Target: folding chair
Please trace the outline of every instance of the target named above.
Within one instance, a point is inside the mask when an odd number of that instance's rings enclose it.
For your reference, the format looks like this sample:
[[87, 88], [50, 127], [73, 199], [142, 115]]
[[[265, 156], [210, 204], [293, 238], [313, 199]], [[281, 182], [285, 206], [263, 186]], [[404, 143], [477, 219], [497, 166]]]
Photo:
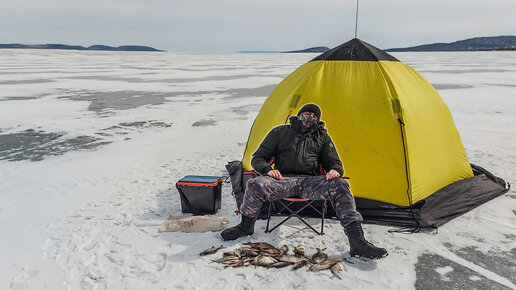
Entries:
[[[315, 207], [313, 203], [319, 200], [312, 200], [304, 198], [288, 197], [290, 198], [284, 198], [276, 201], [281, 205], [281, 209], [275, 213], [280, 214], [285, 210], [291, 213], [287, 217], [278, 224], [269, 230], [271, 216], [274, 205], [273, 201], [269, 201], [269, 206], [267, 223], [265, 232], [270, 233], [291, 218], [296, 217], [312, 230], [319, 235], [323, 235], [324, 226], [324, 222], [325, 216], [327, 212], [327, 200], [321, 200], [322, 202], [321, 210]], [[302, 218], [299, 214], [302, 211], [307, 207], [311, 207], [317, 213], [321, 216], [321, 229], [319, 232], [315, 229]], [[306, 204], [300, 208], [296, 210], [292, 210], [290, 206], [298, 202], [303, 202]], [[325, 175], [325, 172], [322, 166], [323, 165], [319, 165], [319, 170], [321, 175]], [[252, 176], [254, 178], [256, 173], [253, 171], [249, 171], [247, 174]], [[274, 156], [268, 163], [271, 165], [274, 163]], [[344, 176], [343, 179], [349, 179], [349, 177]]]
[[[320, 211], [313, 203], [319, 200], [314, 200], [303, 198], [289, 197], [291, 198], [284, 198], [277, 201], [281, 207], [275, 214], [280, 214], [286, 209], [290, 214], [286, 218], [269, 230], [270, 223], [273, 207], [274, 209], [274, 204], [271, 200], [269, 203], [269, 207], [267, 223], [265, 232], [270, 233], [291, 218], [296, 217], [312, 230], [319, 235], [324, 235], [324, 222], [327, 211], [327, 201], [322, 199], [322, 205]], [[301, 212], [307, 207], [311, 207], [317, 214], [321, 216], [321, 229], [319, 232], [315, 229], [302, 218], [299, 214]], [[298, 202], [305, 202], [304, 206], [296, 210], [291, 209], [291, 205]], [[345, 176], [340, 178], [346, 179], [350, 179], [349, 177]]]
[[[274, 203], [270, 200], [269, 205], [268, 218], [265, 232], [270, 233], [291, 218], [296, 217], [312, 230], [319, 235], [323, 235], [324, 225], [324, 221], [326, 213], [327, 207], [327, 201], [323, 199], [321, 211], [312, 204], [317, 200], [312, 200], [304, 198], [284, 198], [277, 201], [283, 207], [276, 213], [281, 214], [285, 209], [291, 214], [271, 229], [269, 230], [271, 216]], [[315, 229], [302, 218], [299, 214], [302, 211], [309, 206], [314, 210], [321, 215], [321, 229], [319, 232]], [[299, 202], [305, 202], [304, 206], [296, 210], [293, 210], [289, 207], [293, 204]]]

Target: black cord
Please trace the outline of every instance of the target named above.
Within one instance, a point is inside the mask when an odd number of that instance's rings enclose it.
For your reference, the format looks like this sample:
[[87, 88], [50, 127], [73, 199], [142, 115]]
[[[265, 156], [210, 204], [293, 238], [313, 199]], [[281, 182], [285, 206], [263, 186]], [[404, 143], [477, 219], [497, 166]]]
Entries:
[[402, 137], [402, 140], [404, 155], [406, 173], [407, 185], [407, 196], [409, 204], [410, 211], [414, 220], [415, 220], [418, 226], [409, 226], [399, 229], [391, 229], [387, 231], [391, 233], [393, 232], [402, 233], [416, 233], [420, 231], [423, 227], [421, 225], [414, 212], [412, 201], [410, 197], [410, 182], [408, 170], [407, 151], [406, 153], [405, 137], [404, 128], [405, 124], [400, 116], [397, 121], [400, 123], [400, 129]]
[[426, 227], [420, 226], [408, 226], [398, 229], [389, 229], [388, 232], [391, 233], [398, 233], [411, 234], [420, 232], [423, 229], [430, 228], [435, 230], [435, 233], [433, 234], [438, 234], [438, 227], [434, 226], [424, 226]]
[[404, 233], [408, 234], [417, 233], [421, 230], [422, 227], [418, 226], [408, 226], [397, 229], [389, 229], [388, 232], [391, 233]]

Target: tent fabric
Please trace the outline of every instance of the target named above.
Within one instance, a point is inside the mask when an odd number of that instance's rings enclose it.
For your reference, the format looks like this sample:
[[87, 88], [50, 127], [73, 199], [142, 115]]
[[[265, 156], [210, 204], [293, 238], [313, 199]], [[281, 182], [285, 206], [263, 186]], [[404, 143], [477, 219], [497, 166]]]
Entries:
[[[268, 132], [275, 126], [285, 124], [288, 116], [293, 115], [306, 103], [316, 103], [322, 108], [324, 121], [342, 159], [353, 192], [356, 197], [371, 199], [402, 206], [409, 206], [451, 183], [473, 176], [466, 154], [448, 108], [433, 87], [417, 72], [388, 54], [358, 39], [354, 39], [313, 59], [296, 70], [277, 86], [264, 103], [253, 125], [244, 155], [243, 164], [244, 170], [251, 170], [250, 162], [252, 155]], [[344, 56], [355, 54], [357, 60], [350, 60]]]
[[406, 137], [407, 156], [409, 168], [412, 196], [412, 202], [414, 203], [428, 196], [448, 184], [473, 176], [470, 164], [448, 108], [433, 86], [413, 69], [405, 65], [401, 66], [390, 63], [382, 63], [382, 67], [388, 76], [402, 108], [402, 117], [405, 125], [403, 126]]
[[476, 176], [453, 183], [440, 190], [426, 199], [424, 204], [421, 209], [420, 216], [422, 222], [420, 226], [439, 226], [454, 218], [463, 214], [483, 204], [488, 201], [505, 193], [509, 190], [500, 184], [494, 182], [484, 174]]
[[398, 61], [396, 58], [385, 52], [367, 43], [355, 38], [328, 51], [313, 59], [312, 61], [325, 60], [343, 60], [366, 61], [377, 61], [381, 60]]

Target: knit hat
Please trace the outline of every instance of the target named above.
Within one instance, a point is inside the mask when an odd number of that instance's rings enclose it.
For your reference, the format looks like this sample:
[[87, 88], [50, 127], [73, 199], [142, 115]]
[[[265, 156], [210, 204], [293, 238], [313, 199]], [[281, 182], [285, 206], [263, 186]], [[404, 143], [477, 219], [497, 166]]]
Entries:
[[321, 120], [321, 116], [322, 114], [321, 110], [318, 105], [311, 103], [307, 104], [306, 104], [298, 111], [297, 116], [298, 116], [304, 112], [310, 112], [314, 113], [317, 117], [319, 121]]

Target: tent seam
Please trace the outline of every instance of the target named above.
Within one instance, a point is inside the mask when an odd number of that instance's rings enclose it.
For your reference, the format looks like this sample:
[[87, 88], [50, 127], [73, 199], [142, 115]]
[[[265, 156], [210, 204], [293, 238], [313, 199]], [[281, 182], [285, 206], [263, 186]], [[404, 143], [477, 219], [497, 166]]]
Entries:
[[[401, 131], [401, 135], [403, 146], [406, 171], [407, 185], [407, 195], [409, 204], [412, 209], [413, 204], [411, 195], [412, 187], [410, 169], [408, 154], [407, 142], [407, 138], [405, 130], [405, 125], [403, 117], [403, 110], [400, 102], [400, 111], [396, 114], [398, 114], [398, 120], [400, 127]], [[378, 61], [378, 65], [383, 78], [387, 85], [388, 90], [392, 100], [399, 100], [399, 98], [393, 85], [385, 71], [380, 61]]]

